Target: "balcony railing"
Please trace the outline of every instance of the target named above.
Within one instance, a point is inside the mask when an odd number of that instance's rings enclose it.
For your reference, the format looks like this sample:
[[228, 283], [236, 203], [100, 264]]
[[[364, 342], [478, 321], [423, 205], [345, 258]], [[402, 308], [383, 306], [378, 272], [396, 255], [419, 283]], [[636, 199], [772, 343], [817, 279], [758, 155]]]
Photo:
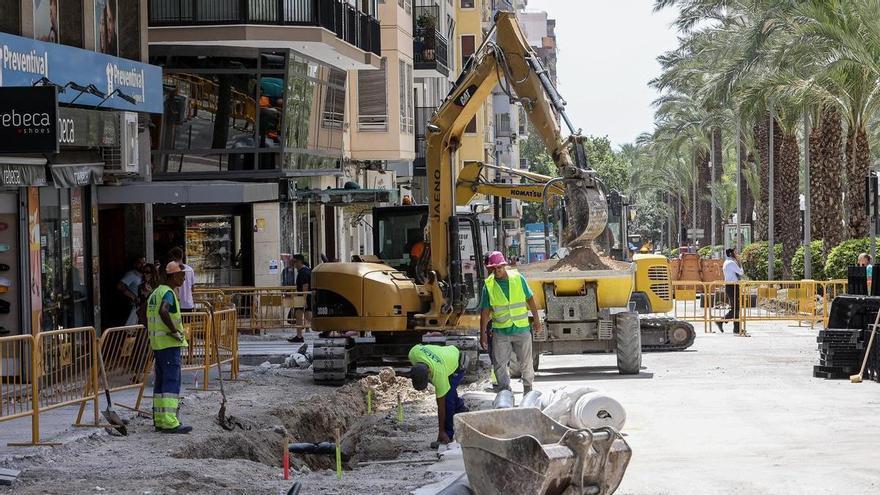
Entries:
[[434, 70], [444, 75], [449, 75], [448, 60], [448, 42], [439, 30], [440, 11], [438, 6], [416, 6], [413, 15], [414, 29], [413, 33], [414, 53], [414, 67], [417, 71], [421, 69]]
[[258, 24], [269, 25], [308, 26], [322, 27], [336, 34], [337, 37], [365, 51], [381, 56], [380, 24], [377, 19], [356, 9], [343, 0], [149, 0], [149, 26], [154, 27], [209, 25]]

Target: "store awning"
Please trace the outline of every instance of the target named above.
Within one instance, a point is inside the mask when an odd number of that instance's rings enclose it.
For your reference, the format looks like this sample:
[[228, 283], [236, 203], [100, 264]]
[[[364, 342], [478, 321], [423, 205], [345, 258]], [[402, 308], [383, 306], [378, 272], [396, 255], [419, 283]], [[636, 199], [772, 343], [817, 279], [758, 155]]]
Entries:
[[11, 187], [44, 186], [47, 184], [45, 167], [47, 160], [43, 158], [0, 156], [0, 187]]
[[99, 185], [103, 183], [103, 178], [104, 162], [98, 162], [96, 163], [53, 163], [51, 167], [52, 178], [56, 187], [63, 188], [72, 188], [95, 184]]
[[278, 183], [244, 183], [224, 181], [206, 182], [193, 182], [164, 181], [148, 183], [135, 183], [118, 186], [103, 186], [98, 189], [98, 204], [188, 204], [251, 203], [277, 201], [279, 188]]
[[297, 190], [294, 197], [292, 199], [299, 202], [308, 201], [334, 206], [343, 206], [351, 204], [378, 203], [397, 203], [399, 194], [397, 190], [373, 189], [338, 189], [312, 190]]

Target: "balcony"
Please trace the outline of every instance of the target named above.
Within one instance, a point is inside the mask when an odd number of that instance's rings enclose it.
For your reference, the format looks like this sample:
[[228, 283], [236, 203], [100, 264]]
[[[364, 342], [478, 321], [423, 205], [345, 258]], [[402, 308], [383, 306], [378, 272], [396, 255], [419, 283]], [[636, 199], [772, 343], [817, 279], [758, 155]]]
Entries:
[[343, 0], [149, 0], [149, 40], [151, 45], [213, 45], [270, 48], [288, 48], [293, 49], [345, 70], [378, 68], [381, 54], [380, 25], [378, 19], [353, 7]]
[[414, 66], [415, 70], [434, 70], [445, 76], [449, 76], [448, 57], [448, 40], [438, 31], [440, 15], [439, 6], [415, 6], [413, 14], [413, 20]]

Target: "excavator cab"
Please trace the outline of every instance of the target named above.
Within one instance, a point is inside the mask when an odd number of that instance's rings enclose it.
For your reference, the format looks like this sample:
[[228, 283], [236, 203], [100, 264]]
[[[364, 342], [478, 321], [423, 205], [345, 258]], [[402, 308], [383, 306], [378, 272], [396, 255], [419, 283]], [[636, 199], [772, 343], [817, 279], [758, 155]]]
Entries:
[[[374, 222], [373, 236], [374, 248], [381, 260], [393, 268], [404, 273], [421, 284], [427, 280], [429, 268], [430, 247], [425, 241], [424, 233], [428, 215], [428, 205], [380, 207], [373, 210]], [[460, 263], [458, 273], [451, 275], [450, 280], [458, 280], [461, 303], [467, 312], [474, 313], [479, 309], [479, 302], [483, 281], [486, 276], [481, 260], [483, 251], [478, 219], [473, 215], [467, 214], [457, 214], [458, 238], [455, 243], [458, 247]]]

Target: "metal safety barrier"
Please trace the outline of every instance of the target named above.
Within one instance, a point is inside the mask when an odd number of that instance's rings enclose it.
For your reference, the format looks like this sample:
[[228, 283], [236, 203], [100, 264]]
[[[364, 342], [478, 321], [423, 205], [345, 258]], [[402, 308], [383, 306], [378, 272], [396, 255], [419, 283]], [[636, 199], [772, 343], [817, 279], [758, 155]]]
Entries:
[[846, 292], [847, 282], [843, 280], [815, 281], [811, 280], [789, 281], [748, 281], [734, 282], [709, 282], [677, 281], [672, 283], [674, 302], [673, 317], [692, 322], [703, 322], [705, 332], [713, 332], [716, 324], [739, 323], [743, 336], [748, 322], [765, 321], [788, 321], [801, 326], [815, 327], [818, 323], [826, 326], [833, 298]]
[[33, 335], [19, 335], [21, 336], [0, 337], [0, 423], [7, 421], [25, 417], [31, 417], [32, 429], [31, 445], [39, 443], [39, 408], [37, 382], [33, 378], [33, 372], [37, 367], [37, 355], [35, 341]]
[[181, 371], [201, 371], [203, 375], [203, 388], [207, 390], [210, 379], [211, 333], [212, 318], [210, 312], [190, 312], [181, 314], [185, 333], [188, 343], [188, 347], [181, 350]]
[[306, 308], [309, 293], [297, 291], [294, 287], [225, 287], [218, 289], [201, 288], [194, 290], [194, 299], [213, 311], [235, 308], [238, 331], [247, 331], [262, 334], [267, 330], [288, 330], [308, 327], [298, 319]]
[[702, 323], [704, 332], [712, 331], [708, 326], [708, 310], [705, 301], [705, 295], [707, 292], [707, 284], [702, 282], [682, 281], [672, 282], [673, 296], [673, 316], [677, 319], [690, 322], [697, 324]]
[[218, 343], [218, 351], [220, 355], [210, 361], [220, 366], [229, 362], [230, 366], [231, 379], [237, 379], [239, 367], [238, 352], [237, 323], [236, 312], [234, 308], [214, 312], [212, 316], [212, 338], [216, 338]]
[[[150, 346], [148, 333], [145, 327], [141, 325], [110, 328], [103, 332], [99, 340], [99, 347], [104, 361], [107, 379], [111, 392], [118, 392], [137, 388], [138, 393], [134, 406], [114, 402], [117, 406], [143, 413], [148, 413], [140, 409], [153, 362], [153, 354]], [[103, 383], [98, 384], [103, 387]]]

